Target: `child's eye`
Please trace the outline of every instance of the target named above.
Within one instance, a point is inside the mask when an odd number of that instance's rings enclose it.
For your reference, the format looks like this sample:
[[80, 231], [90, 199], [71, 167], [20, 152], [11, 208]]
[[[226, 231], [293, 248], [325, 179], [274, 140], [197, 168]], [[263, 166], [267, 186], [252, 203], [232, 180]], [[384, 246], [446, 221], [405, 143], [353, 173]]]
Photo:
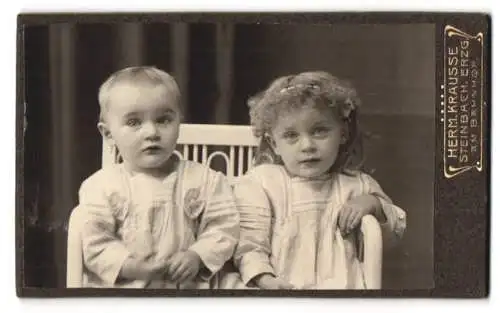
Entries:
[[162, 124], [167, 124], [169, 123], [173, 121], [171, 120], [173, 120], [171, 116], [166, 115], [164, 116], [163, 116], [157, 119], [157, 123]]
[[329, 128], [325, 127], [318, 127], [313, 130], [313, 135], [316, 136], [321, 136], [327, 134], [329, 132]]
[[141, 121], [137, 118], [131, 118], [126, 121], [126, 125], [129, 126], [134, 127], [140, 125]]
[[288, 131], [284, 133], [283, 136], [286, 139], [294, 139], [299, 135], [295, 132], [291, 131]]

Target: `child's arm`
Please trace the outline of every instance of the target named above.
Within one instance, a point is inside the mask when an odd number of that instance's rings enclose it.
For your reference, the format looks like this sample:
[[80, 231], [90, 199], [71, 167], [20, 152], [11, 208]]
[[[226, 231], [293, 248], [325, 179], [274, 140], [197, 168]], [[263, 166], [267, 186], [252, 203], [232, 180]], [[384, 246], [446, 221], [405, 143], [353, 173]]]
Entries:
[[137, 259], [132, 257], [128, 257], [123, 263], [118, 276], [119, 278], [133, 280], [141, 280], [148, 281], [154, 279], [162, 278], [166, 270], [167, 264], [167, 260], [161, 260], [155, 263]]
[[188, 252], [193, 252], [198, 255], [204, 267], [202, 270], [209, 270], [201, 276], [207, 279], [220, 270], [227, 261], [231, 259], [239, 239], [239, 215], [235, 203], [231, 187], [224, 176], [222, 174], [213, 172], [205, 209], [202, 215], [199, 227], [197, 240], [188, 250]]
[[367, 193], [349, 199], [343, 206], [338, 219], [338, 225], [340, 230], [343, 235], [348, 234], [359, 225], [363, 216], [370, 214], [376, 217], [380, 223], [386, 223], [386, 218], [382, 208], [382, 203], [377, 196]]
[[251, 176], [243, 177], [234, 187], [234, 191], [238, 209], [240, 214], [240, 241], [237, 247], [234, 259], [235, 265], [239, 269], [243, 283], [246, 285], [251, 281], [258, 284], [261, 279], [265, 280], [270, 276], [275, 277], [274, 270], [270, 262], [271, 246], [271, 225], [272, 213], [268, 197], [258, 181], [254, 180]]
[[79, 206], [85, 214], [85, 220], [82, 230], [82, 239], [84, 262], [87, 268], [101, 279], [108, 285], [114, 286], [119, 278], [128, 279], [148, 279], [165, 267], [163, 264], [151, 264], [132, 258], [129, 252], [116, 235], [116, 222], [111, 209], [106, 198], [103, 186], [95, 179], [90, 179], [82, 184], [79, 194], [80, 202]]
[[360, 177], [363, 184], [363, 193], [368, 197], [372, 196], [373, 203], [375, 204], [375, 211], [373, 215], [379, 220], [385, 238], [387, 243], [392, 243], [402, 238], [403, 235], [406, 229], [406, 212], [402, 209], [394, 204], [390, 198], [385, 193], [375, 179], [374, 179], [369, 175], [361, 172]]
[[96, 180], [91, 178], [83, 183], [79, 192], [79, 206], [85, 214], [86, 220], [82, 229], [82, 238], [84, 262], [87, 268], [105, 282], [110, 285], [114, 285], [118, 278], [123, 265], [130, 256], [128, 251], [124, 245], [119, 241], [114, 232], [116, 225], [111, 209], [108, 205], [104, 190]]

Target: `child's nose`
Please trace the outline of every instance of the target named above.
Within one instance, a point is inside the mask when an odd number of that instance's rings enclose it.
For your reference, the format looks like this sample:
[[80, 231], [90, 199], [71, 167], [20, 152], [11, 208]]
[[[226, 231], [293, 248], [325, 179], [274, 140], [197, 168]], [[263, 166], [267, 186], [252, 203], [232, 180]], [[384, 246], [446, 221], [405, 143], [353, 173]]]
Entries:
[[145, 136], [146, 139], [157, 139], [159, 136], [158, 129], [154, 123], [144, 123], [143, 128], [143, 132]]
[[301, 141], [301, 147], [302, 151], [307, 151], [307, 152], [316, 150], [315, 149], [315, 145], [314, 140], [313, 140], [308, 136], [304, 136]]

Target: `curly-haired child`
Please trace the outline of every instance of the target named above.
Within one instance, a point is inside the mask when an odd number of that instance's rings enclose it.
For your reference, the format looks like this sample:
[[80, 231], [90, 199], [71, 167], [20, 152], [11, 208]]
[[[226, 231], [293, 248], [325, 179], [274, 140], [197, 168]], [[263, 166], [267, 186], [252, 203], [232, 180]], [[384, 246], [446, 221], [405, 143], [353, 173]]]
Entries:
[[396, 239], [402, 236], [406, 227], [406, 214], [402, 209], [394, 205], [375, 180], [359, 169], [362, 142], [357, 119], [359, 100], [355, 89], [349, 84], [325, 72], [317, 71], [278, 78], [263, 92], [249, 101], [251, 122], [256, 136], [260, 137], [261, 143], [256, 158], [257, 164], [233, 186], [240, 217], [240, 240], [234, 258], [241, 277], [240, 283], [233, 284], [233, 288], [293, 289], [365, 289], [362, 269], [356, 254], [356, 231], [364, 215], [371, 214], [377, 218], [385, 233]]

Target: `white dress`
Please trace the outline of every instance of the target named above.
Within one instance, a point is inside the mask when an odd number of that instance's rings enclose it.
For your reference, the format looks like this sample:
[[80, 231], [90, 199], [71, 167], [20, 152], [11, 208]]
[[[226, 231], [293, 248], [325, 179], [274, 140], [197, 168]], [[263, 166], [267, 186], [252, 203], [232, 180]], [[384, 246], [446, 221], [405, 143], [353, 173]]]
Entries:
[[[86, 215], [82, 234], [84, 262], [86, 270], [85, 287], [130, 288], [212, 288], [217, 286], [214, 276], [233, 255], [239, 236], [239, 220], [231, 188], [223, 175], [197, 163], [188, 161], [180, 161], [176, 170], [162, 181], [155, 180], [143, 174], [131, 174], [121, 164], [102, 169], [87, 179], [81, 186], [79, 208]], [[189, 249], [197, 253], [203, 262], [203, 270], [194, 281], [178, 286], [166, 278], [160, 281], [129, 281], [117, 279], [124, 260], [130, 256], [142, 259], [165, 259], [180, 251], [184, 251]]]
[[337, 219], [343, 204], [351, 198], [368, 193], [377, 196], [381, 203], [387, 220], [382, 226], [383, 232], [397, 238], [401, 237], [406, 227], [406, 215], [404, 211], [392, 203], [376, 181], [368, 175], [360, 172], [345, 174], [324, 175], [314, 179], [291, 177], [281, 165], [259, 165], [242, 177], [234, 187], [235, 196], [240, 216], [240, 240], [234, 258], [235, 264], [241, 275], [239, 281], [230, 276], [225, 278], [224, 288], [247, 288], [251, 279], [262, 273], [271, 273], [294, 285], [297, 289], [365, 289], [363, 273], [357, 258], [355, 232], [343, 238], [337, 226]]

